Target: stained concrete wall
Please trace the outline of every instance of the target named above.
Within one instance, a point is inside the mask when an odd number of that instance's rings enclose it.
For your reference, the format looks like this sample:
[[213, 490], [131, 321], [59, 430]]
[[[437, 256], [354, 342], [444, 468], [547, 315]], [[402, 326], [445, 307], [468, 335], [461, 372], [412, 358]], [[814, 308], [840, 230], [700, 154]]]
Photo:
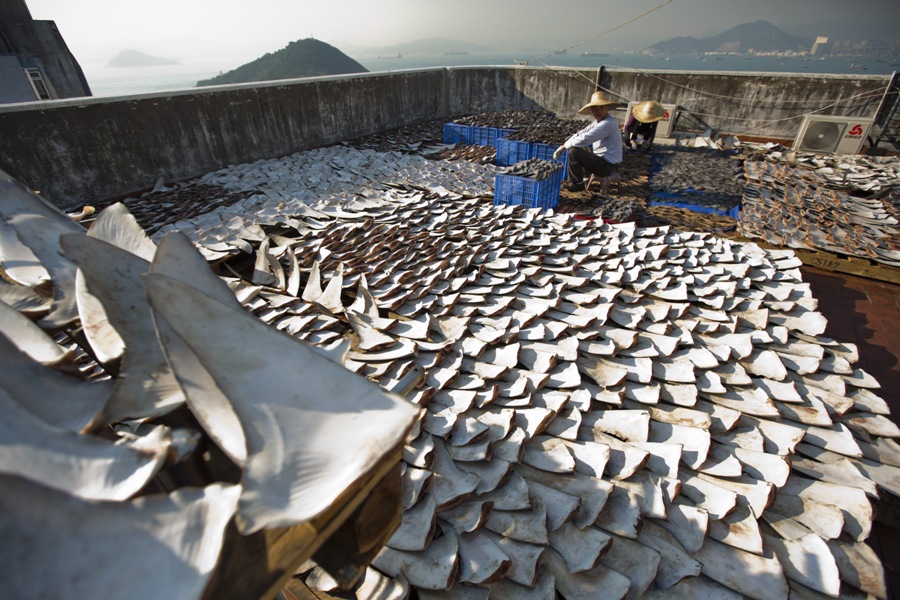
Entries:
[[157, 180], [174, 181], [195, 177], [227, 165], [270, 158], [432, 118], [443, 112], [446, 71], [433, 71], [379, 76], [367, 75], [314, 78], [297, 81], [253, 85], [212, 87], [199, 90], [104, 99], [96, 98], [0, 106], [0, 167], [29, 187], [40, 189], [45, 197], [62, 207], [119, 197], [153, 186]]
[[[579, 118], [575, 111], [588, 100], [599, 79], [610, 96], [624, 102], [654, 99], [667, 104], [678, 104], [682, 109], [674, 128], [680, 131], [703, 131], [708, 128], [724, 133], [791, 140], [801, 127], [803, 114], [836, 115], [871, 118], [876, 114], [890, 77], [877, 75], [832, 75], [789, 73], [654, 71], [631, 69], [607, 69], [603, 71], [556, 68], [510, 68], [498, 67], [490, 71], [473, 68], [451, 70], [449, 80], [454, 100], [451, 114], [513, 108], [544, 108], [567, 118]], [[623, 124], [626, 112], [621, 108], [616, 114]]]
[[[570, 118], [596, 88], [597, 70], [503, 66], [442, 68], [316, 78], [209, 88], [120, 98], [96, 98], [0, 106], [0, 167], [64, 209], [93, 201], [122, 197], [152, 187], [160, 177], [168, 182], [188, 179], [228, 165], [280, 156], [426, 120], [512, 109], [545, 109]], [[720, 131], [742, 131], [755, 126], [757, 135], [792, 137], [801, 122], [797, 119], [765, 124], [837, 102], [830, 110], [840, 114], [874, 115], [889, 77], [867, 76], [797, 76], [768, 74], [657, 72], [615, 69], [604, 72], [605, 85], [623, 100], [651, 98], [681, 104], [689, 110], [675, 126], [712, 127]]]
[[633, 100], [654, 99], [667, 104], [678, 104], [684, 108], [675, 124], [675, 129], [689, 131], [710, 129], [742, 135], [792, 139], [802, 124], [802, 116], [812, 111], [819, 115], [836, 115], [871, 118], [875, 116], [889, 80], [889, 76], [862, 76], [783, 73], [760, 73], [667, 71], [663, 72], [610, 70], [611, 90], [623, 97]]

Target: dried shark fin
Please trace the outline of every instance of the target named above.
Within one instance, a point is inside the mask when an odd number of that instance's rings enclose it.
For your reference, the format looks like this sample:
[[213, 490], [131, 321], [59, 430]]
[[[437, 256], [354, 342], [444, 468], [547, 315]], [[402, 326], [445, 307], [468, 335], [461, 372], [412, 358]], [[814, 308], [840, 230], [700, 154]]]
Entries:
[[[128, 502], [89, 502], [16, 477], [1, 475], [0, 483], [4, 492], [0, 497], [0, 533], [5, 541], [0, 547], [0, 578], [5, 594], [11, 597], [50, 597], [66, 595], [83, 598], [102, 598], [127, 584], [129, 597], [148, 600], [161, 597], [186, 600], [200, 597], [219, 558], [226, 525], [233, 515], [240, 490], [239, 486], [215, 484], [203, 489], [182, 488], [167, 496], [147, 496]], [[47, 576], [47, 564], [53, 564], [53, 576]]]
[[[101, 301], [90, 293], [83, 273], [80, 269], [76, 276], [75, 288], [79, 315], [85, 335], [98, 360], [105, 365], [117, 360], [121, 357], [125, 349], [125, 343], [110, 322]], [[89, 227], [87, 234], [92, 237], [106, 242], [140, 257], [147, 261], [152, 261], [157, 247], [149, 238], [123, 203], [116, 203], [102, 210]]]
[[79, 315], [83, 331], [94, 355], [101, 364], [108, 366], [120, 360], [125, 351], [125, 342], [109, 321], [109, 318], [101, 301], [89, 292], [83, 271], [79, 269], [76, 274], [75, 285], [75, 291]]
[[10, 224], [6, 222], [5, 217], [0, 212], [0, 263], [7, 278], [11, 281], [23, 287], [34, 288], [44, 285], [51, 281], [51, 276], [31, 250], [19, 240], [15, 231]]
[[[316, 517], [371, 470], [389, 451], [402, 445], [420, 410], [361, 377], [355, 376], [302, 343], [262, 323], [248, 313], [208, 300], [207, 296], [181, 281], [151, 273], [144, 280], [157, 323], [163, 321], [194, 354], [232, 403], [246, 435], [248, 456], [242, 481], [244, 488], [239, 505], [238, 529], [248, 534], [264, 528], [292, 526]], [[181, 381], [186, 377], [176, 356], [169, 357]], [[244, 347], [263, 348], [267, 351], [249, 355], [239, 350]], [[228, 323], [229, 327], [216, 329], [218, 323]], [[163, 341], [167, 353], [173, 348]]]
[[344, 276], [343, 277], [344, 267], [342, 262], [338, 264], [334, 274], [319, 297], [314, 302], [334, 314], [340, 314], [343, 310], [343, 306], [341, 298]]
[[70, 261], [59, 254], [59, 238], [63, 235], [84, 235], [84, 231], [75, 223], [65, 218], [58, 220], [35, 214], [20, 214], [12, 217], [9, 222], [19, 237], [35, 254], [50, 274], [53, 285], [53, 303], [49, 314], [40, 321], [41, 326], [50, 329], [61, 328], [74, 322], [77, 318], [77, 311], [74, 287], [76, 268]]
[[4, 365], [0, 372], [0, 389], [4, 390], [26, 410], [50, 425], [74, 432], [83, 432], [98, 424], [103, 409], [112, 393], [112, 383], [108, 380], [89, 382], [45, 366], [31, 359], [23, 353], [4, 335], [0, 334], [0, 361]]
[[257, 249], [252, 277], [252, 283], [260, 285], [271, 285], [277, 282], [276, 274], [273, 274], [270, 262], [269, 249], [271, 241], [267, 235]]
[[318, 301], [322, 294], [321, 277], [319, 261], [315, 260], [310, 270], [306, 285], [302, 293], [301, 298], [306, 301], [312, 303]]
[[[169, 330], [166, 321], [158, 319], [155, 323], [161, 343], [165, 345], [169, 360], [177, 359], [182, 367], [179, 382], [184, 390], [188, 407], [206, 432], [236, 465], [243, 466], [247, 459], [246, 441], [243, 429], [230, 401], [217, 384], [214, 378], [205, 370], [197, 357], [179, 337]], [[244, 310], [230, 288], [210, 270], [206, 262], [184, 234], [174, 233], [161, 239], [150, 273], [165, 275], [191, 285], [201, 291], [213, 301], [218, 301], [237, 310]]]
[[19, 476], [85, 499], [122, 501], [131, 497], [143, 488], [162, 466], [169, 444], [159, 436], [168, 436], [167, 430], [160, 428], [153, 434], [157, 439], [149, 446], [153, 452], [136, 451], [123, 443], [113, 443], [101, 438], [62, 430], [47, 424], [24, 409], [4, 391], [0, 391], [0, 441], [0, 472]]
[[22, 244], [34, 255], [49, 275], [53, 286], [53, 301], [49, 314], [41, 320], [40, 325], [48, 329], [60, 328], [72, 323], [77, 319], [77, 313], [74, 290], [75, 266], [59, 254], [59, 236], [66, 234], [84, 234], [85, 230], [58, 209], [32, 192], [0, 170], [0, 197], [4, 198], [0, 206], [0, 220], [9, 224]]
[[[0, 280], [0, 302], [4, 302], [24, 315], [30, 318], [34, 318], [44, 314], [49, 310], [51, 300], [38, 293], [33, 287], [17, 284], [11, 284], [4, 281]], [[3, 271], [10, 277], [8, 269]], [[3, 265], [2, 259], [0, 259], [0, 265]], [[0, 232], [0, 239], [4, 235]]]
[[88, 229], [87, 235], [104, 241], [138, 256], [147, 261], [152, 261], [156, 250], [156, 246], [123, 203], [117, 202], [101, 211]]
[[87, 236], [66, 235], [59, 240], [66, 254], [83, 271], [90, 290], [103, 304], [110, 321], [125, 342], [126, 348], [115, 391], [105, 411], [105, 418], [109, 421], [156, 416], [168, 413], [184, 402], [184, 396], [159, 346], [141, 278], [149, 270], [150, 264], [142, 258], [100, 240]]
[[356, 300], [348, 307], [348, 309], [374, 319], [380, 318], [377, 302], [368, 287], [366, 276], [362, 273], [358, 279]]
[[152, 262], [150, 272], [164, 275], [178, 279], [187, 283], [214, 299], [237, 309], [243, 309], [234, 293], [222, 279], [215, 275], [202, 255], [190, 241], [188, 237], [178, 231], [168, 234], [160, 240], [155, 256], [151, 258]]
[[71, 359], [71, 353], [67, 351], [56, 343], [47, 333], [28, 318], [0, 300], [0, 331], [22, 352], [38, 363], [49, 366], [63, 365]]

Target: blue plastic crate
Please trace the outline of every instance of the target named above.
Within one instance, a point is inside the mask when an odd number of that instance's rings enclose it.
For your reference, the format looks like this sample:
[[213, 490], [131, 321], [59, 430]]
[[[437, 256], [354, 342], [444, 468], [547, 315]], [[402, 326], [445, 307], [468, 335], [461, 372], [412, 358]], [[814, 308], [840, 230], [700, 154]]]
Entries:
[[507, 129], [484, 127], [472, 127], [472, 143], [477, 145], [497, 147], [498, 141], [515, 132], [511, 129]]
[[548, 161], [562, 163], [564, 173], [567, 167], [567, 153], [563, 152], [559, 159], [554, 159], [553, 156], [558, 147], [551, 144], [537, 143], [532, 143], [531, 146], [528, 158], [536, 158]]
[[537, 180], [517, 176], [497, 174], [495, 178], [494, 199], [493, 205], [525, 205], [532, 208], [548, 209], [555, 208], [558, 203], [563, 174], [561, 170], [544, 180]]
[[445, 123], [443, 128], [444, 144], [452, 144], [461, 143], [469, 145], [473, 144], [473, 128], [469, 126], [456, 124], [457, 123]]
[[499, 166], [511, 166], [518, 162], [526, 160], [530, 157], [531, 148], [529, 142], [500, 138], [497, 143], [497, 150], [495, 164]]

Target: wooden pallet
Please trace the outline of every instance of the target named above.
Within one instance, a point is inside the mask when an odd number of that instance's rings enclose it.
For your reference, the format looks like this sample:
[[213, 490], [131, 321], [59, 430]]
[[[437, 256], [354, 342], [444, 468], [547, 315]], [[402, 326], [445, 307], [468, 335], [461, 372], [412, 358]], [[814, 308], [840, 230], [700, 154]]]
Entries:
[[804, 264], [824, 270], [844, 273], [900, 285], [900, 268], [882, 264], [872, 260], [863, 258], [817, 250], [793, 249]]
[[390, 452], [365, 476], [342, 494], [330, 508], [311, 522], [284, 529], [265, 529], [247, 536], [241, 535], [232, 522], [227, 528], [221, 556], [202, 598], [206, 600], [223, 600], [272, 599], [291, 582], [296, 569], [306, 560], [313, 557], [338, 581], [350, 585], [361, 576], [366, 566], [398, 527], [402, 516], [400, 463], [403, 446], [399, 446]]
[[791, 248], [773, 245], [758, 239], [744, 237], [734, 231], [720, 235], [736, 241], [754, 243], [762, 248], [771, 249], [786, 249], [794, 251], [798, 257], [805, 265], [827, 271], [843, 273], [890, 283], [900, 285], [900, 268], [887, 265], [866, 258], [847, 255], [821, 250]]

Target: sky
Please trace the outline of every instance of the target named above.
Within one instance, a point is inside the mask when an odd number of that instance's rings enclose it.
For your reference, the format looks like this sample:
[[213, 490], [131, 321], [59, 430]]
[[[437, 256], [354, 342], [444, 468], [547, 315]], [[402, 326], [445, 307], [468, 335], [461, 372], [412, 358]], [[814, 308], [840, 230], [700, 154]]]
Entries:
[[[54, 20], [69, 48], [81, 63], [104, 63], [125, 48], [188, 63], [209, 61], [242, 64], [282, 48], [292, 41], [312, 37], [343, 49], [359, 46], [388, 46], [437, 36], [497, 48], [547, 41], [563, 47], [598, 38], [592, 45], [616, 41], [641, 46], [677, 36], [707, 37], [737, 25], [762, 19], [783, 27], [822, 21], [892, 23], [900, 31], [900, 0], [667, 0], [515, 0], [115, 0], [25, 0], [35, 20]], [[653, 12], [610, 33], [598, 35], [655, 8]]]

